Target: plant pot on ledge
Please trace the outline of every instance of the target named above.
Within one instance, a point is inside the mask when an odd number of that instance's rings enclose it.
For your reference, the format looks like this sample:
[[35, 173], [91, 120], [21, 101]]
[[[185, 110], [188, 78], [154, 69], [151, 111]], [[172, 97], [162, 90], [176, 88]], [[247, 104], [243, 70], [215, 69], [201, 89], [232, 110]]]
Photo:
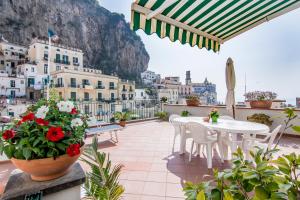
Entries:
[[126, 125], [126, 121], [120, 121], [119, 124], [120, 126], [125, 127]]
[[[19, 169], [29, 174], [30, 174], [32, 180], [39, 181], [46, 181], [58, 178], [66, 174], [71, 166], [77, 161], [81, 154], [79, 154], [75, 156], [70, 157], [69, 155], [65, 154], [54, 159], [53, 157], [49, 158], [30, 160], [23, 160], [19, 159], [11, 158], [12, 163]], [[81, 152], [83, 152], [83, 147], [81, 147]]]
[[249, 102], [251, 103], [250, 104], [251, 108], [258, 109], [270, 109], [272, 105], [272, 101], [270, 100], [253, 100]]
[[187, 99], [186, 102], [187, 106], [199, 106], [200, 104], [199, 100], [197, 100]]

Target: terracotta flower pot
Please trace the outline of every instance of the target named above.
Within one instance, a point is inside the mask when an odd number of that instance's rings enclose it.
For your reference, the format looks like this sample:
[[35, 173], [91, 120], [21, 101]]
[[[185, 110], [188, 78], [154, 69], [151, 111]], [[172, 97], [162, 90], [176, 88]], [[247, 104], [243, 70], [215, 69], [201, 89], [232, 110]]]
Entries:
[[120, 126], [125, 127], [126, 125], [126, 121], [120, 121], [119, 124]]
[[200, 103], [199, 100], [190, 99], [186, 99], [186, 102], [187, 106], [199, 106]]
[[256, 101], [250, 101], [250, 104], [251, 108], [262, 109], [270, 109], [272, 105], [272, 101], [266, 100], [258, 100]]
[[[65, 155], [60, 156], [55, 159], [51, 158], [38, 159], [34, 160], [23, 160], [19, 159], [11, 158], [12, 163], [19, 169], [31, 175], [32, 180], [39, 181], [46, 181], [58, 178], [64, 175], [68, 172], [68, 170], [77, 160], [80, 156], [81, 154], [71, 157], [69, 155], [65, 154]], [[81, 147], [80, 151], [82, 152], [83, 151], [83, 147]]]

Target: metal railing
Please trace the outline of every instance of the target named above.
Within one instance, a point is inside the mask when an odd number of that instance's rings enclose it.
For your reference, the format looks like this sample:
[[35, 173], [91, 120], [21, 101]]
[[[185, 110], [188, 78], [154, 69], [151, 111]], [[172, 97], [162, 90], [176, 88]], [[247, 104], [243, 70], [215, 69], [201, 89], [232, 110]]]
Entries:
[[142, 120], [155, 118], [155, 113], [161, 111], [161, 104], [159, 101], [155, 100], [133, 100], [131, 101], [121, 101], [111, 102], [105, 101], [107, 102], [76, 102], [77, 105], [81, 113], [87, 114], [91, 116], [95, 116], [98, 120], [101, 120], [107, 122], [111, 122], [111, 118], [113, 118], [115, 112], [130, 112], [130, 117], [129, 121], [132, 120]]

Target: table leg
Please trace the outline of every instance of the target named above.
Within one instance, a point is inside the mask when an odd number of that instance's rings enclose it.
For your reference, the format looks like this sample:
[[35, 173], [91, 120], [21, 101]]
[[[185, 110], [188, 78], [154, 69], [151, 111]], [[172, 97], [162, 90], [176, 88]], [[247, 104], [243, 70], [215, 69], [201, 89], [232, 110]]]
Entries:
[[181, 125], [180, 128], [180, 149], [179, 154], [183, 154], [185, 153], [186, 145], [186, 133], [185, 135], [186, 130], [184, 125]]

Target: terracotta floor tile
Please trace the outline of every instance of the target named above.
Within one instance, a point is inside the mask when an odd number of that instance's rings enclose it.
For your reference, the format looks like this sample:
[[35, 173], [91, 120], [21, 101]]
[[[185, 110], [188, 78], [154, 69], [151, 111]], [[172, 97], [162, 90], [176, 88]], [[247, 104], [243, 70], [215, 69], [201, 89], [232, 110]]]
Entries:
[[143, 181], [131, 181], [127, 180], [123, 186], [125, 187], [125, 194], [135, 194], [137, 195], [142, 194], [144, 188], [145, 182]]
[[165, 197], [153, 196], [143, 196], [142, 195], [141, 200], [165, 200]]
[[149, 182], [145, 182], [144, 190], [143, 190], [142, 194], [144, 195], [163, 196], [164, 198], [166, 191], [166, 183]]
[[177, 184], [167, 183], [166, 196], [169, 197], [173, 197], [184, 198], [184, 194], [182, 190], [184, 188], [179, 184]]
[[128, 171], [127, 176], [127, 180], [141, 181], [145, 181], [146, 180], [148, 176], [148, 172], [144, 171]]
[[167, 164], [157, 163], [153, 163], [150, 169], [150, 171], [157, 171], [166, 172], [167, 170]]
[[167, 176], [167, 172], [149, 172], [147, 177], [146, 181], [151, 182], [161, 182], [165, 183], [166, 181]]

